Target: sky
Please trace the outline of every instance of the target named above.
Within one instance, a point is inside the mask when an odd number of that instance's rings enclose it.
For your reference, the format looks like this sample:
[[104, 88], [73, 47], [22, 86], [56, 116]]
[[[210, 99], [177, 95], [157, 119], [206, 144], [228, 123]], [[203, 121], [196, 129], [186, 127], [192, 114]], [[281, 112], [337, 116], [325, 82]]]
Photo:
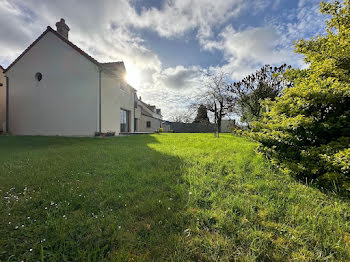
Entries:
[[124, 61], [128, 73], [127, 80], [137, 90], [143, 101], [154, 104], [161, 109], [165, 120], [187, 111], [188, 98], [203, 87], [203, 72], [226, 72], [232, 81], [238, 81], [247, 75], [254, 72], [265, 64], [276, 65], [286, 64], [301, 68], [305, 67], [302, 57], [294, 52], [293, 45], [294, 41], [303, 38], [307, 39], [315, 35], [325, 33], [325, 17], [318, 12], [319, 0], [99, 0], [62, 0], [58, 1], [50, 0], [0, 0], [0, 64], [5, 68], [46, 29], [48, 25], [55, 29], [55, 23], [63, 17], [70, 28], [69, 40], [101, 62]]

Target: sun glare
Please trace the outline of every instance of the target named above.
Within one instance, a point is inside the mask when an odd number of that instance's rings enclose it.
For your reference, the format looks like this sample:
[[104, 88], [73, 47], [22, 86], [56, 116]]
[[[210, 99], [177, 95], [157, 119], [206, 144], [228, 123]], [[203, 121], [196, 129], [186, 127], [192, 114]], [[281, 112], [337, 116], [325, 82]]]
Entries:
[[138, 69], [128, 69], [128, 71], [125, 78], [128, 84], [129, 84], [135, 88], [139, 85], [141, 81], [141, 77], [140, 73]]

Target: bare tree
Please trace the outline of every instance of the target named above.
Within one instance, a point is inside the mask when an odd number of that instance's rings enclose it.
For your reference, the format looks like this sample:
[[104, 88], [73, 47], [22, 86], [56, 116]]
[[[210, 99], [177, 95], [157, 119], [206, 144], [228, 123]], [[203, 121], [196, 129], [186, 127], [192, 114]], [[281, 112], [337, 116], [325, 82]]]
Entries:
[[224, 116], [231, 112], [232, 106], [232, 100], [229, 94], [228, 87], [227, 76], [224, 72], [220, 72], [215, 74], [205, 74], [204, 87], [194, 99], [194, 102], [192, 103], [192, 107], [198, 108], [201, 104], [205, 106], [209, 112], [213, 114], [214, 118], [214, 122], [217, 128], [217, 136], [221, 131], [221, 123]]
[[172, 118], [171, 116], [171, 120], [174, 122], [189, 123], [191, 123], [193, 121], [191, 112], [189, 111], [187, 112], [179, 113], [175, 115]]

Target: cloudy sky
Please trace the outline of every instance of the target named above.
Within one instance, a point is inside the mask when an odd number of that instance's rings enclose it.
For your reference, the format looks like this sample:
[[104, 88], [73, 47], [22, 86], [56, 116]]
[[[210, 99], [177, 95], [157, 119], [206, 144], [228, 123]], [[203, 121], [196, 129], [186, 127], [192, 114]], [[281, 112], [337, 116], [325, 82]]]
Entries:
[[285, 63], [298, 67], [305, 67], [301, 57], [293, 52], [293, 41], [302, 38], [309, 38], [316, 34], [324, 32], [324, 17], [318, 13], [319, 0], [99, 0], [62, 0], [58, 1], [50, 0], [0, 0], [0, 64], [5, 68], [50, 25], [54, 29], [55, 22], [64, 17], [71, 30], [69, 39], [100, 62], [124, 61], [128, 72], [128, 80], [138, 91], [144, 101], [155, 104], [161, 108], [166, 119], [184, 110], [186, 98], [201, 86], [201, 72], [206, 69], [213, 72], [221, 70], [229, 74], [232, 81], [239, 80], [246, 75], [253, 72], [265, 64], [279, 65]]

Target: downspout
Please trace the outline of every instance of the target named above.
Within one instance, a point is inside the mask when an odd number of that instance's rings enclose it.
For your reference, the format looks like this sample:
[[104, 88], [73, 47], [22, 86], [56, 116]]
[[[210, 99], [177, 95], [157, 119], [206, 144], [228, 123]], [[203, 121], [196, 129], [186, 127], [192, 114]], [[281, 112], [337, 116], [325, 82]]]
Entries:
[[102, 70], [100, 68], [99, 70], [99, 134], [100, 136], [102, 131], [101, 124], [101, 74]]
[[137, 131], [136, 128], [136, 123], [135, 110], [136, 112], [135, 106], [136, 100], [135, 99], [136, 95], [134, 92], [134, 104], [133, 102], [134, 106], [133, 104], [134, 110], [133, 109], [134, 113], [133, 118], [133, 123], [134, 127], [133, 130], [134, 128], [133, 132], [135, 133]]
[[9, 79], [6, 75], [6, 132], [8, 135], [9, 131]]

